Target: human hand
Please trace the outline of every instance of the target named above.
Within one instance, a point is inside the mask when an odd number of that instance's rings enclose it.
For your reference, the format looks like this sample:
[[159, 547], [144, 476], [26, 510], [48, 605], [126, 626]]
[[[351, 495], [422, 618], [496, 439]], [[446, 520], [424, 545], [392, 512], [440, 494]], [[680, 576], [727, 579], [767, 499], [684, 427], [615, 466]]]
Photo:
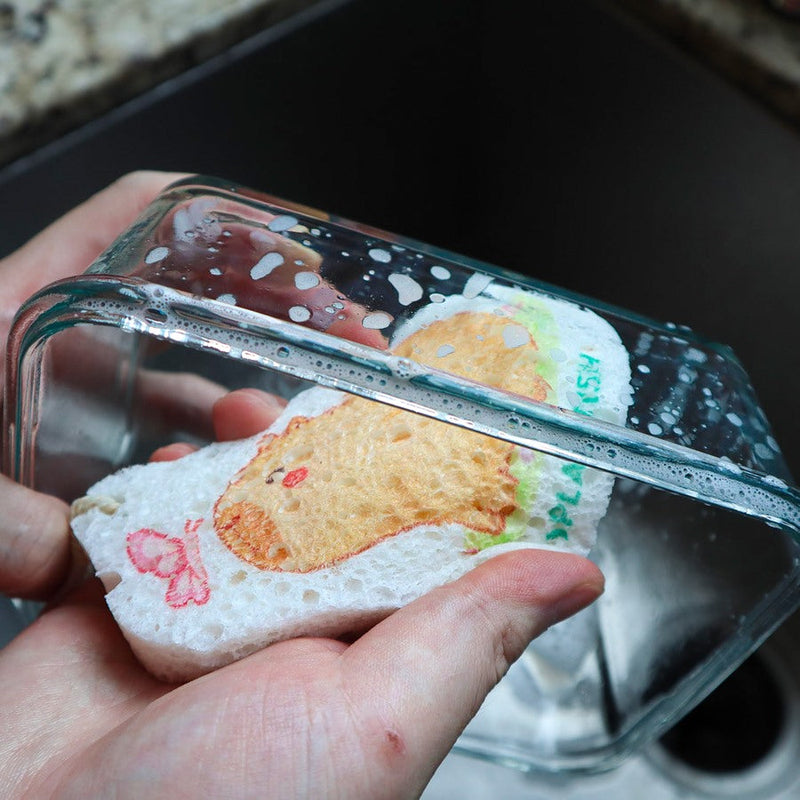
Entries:
[[[0, 343], [6, 344], [16, 310], [39, 289], [58, 279], [81, 274], [168, 184], [187, 176], [181, 173], [141, 172], [127, 175], [51, 225], [16, 252], [0, 260], [0, 276], [4, 289], [0, 302]], [[0, 526], [0, 592], [22, 597], [47, 597], [53, 588], [62, 584], [70, 564], [67, 507], [56, 499], [29, 491], [0, 476], [0, 500], [8, 511]], [[285, 311], [301, 258], [308, 263], [301, 269], [318, 271], [320, 261], [314, 252], [281, 237], [232, 224], [222, 253], [224, 272], [216, 281], [217, 294], [235, 292], [246, 306], [271, 313], [281, 313], [273, 298], [282, 299]], [[213, 404], [224, 395], [226, 389], [196, 375], [139, 371], [136, 384], [151, 427], [187, 429], [206, 439], [213, 433], [210, 421]], [[213, 224], [203, 224], [207, 208], [202, 199], [183, 203], [165, 218], [155, 233], [158, 243], [173, 245], [171, 255], [160, 264], [167, 272], [158, 278], [169, 286], [169, 275], [191, 276], [195, 263], [202, 263], [205, 271], [216, 264], [207, 260], [208, 236], [221, 235]], [[119, 356], [114, 350], [103, 351], [95, 345], [89, 356], [83, 346], [84, 331], [77, 327], [54, 340], [53, 375], [61, 382], [80, 386], [88, 381], [102, 384], [113, 380]], [[322, 278], [316, 287], [304, 293], [304, 301], [316, 310], [312, 322], [339, 336], [361, 340], [361, 344], [386, 347], [380, 331], [369, 331], [360, 324], [364, 311], [360, 306], [345, 300], [346, 320], [328, 319], [322, 311], [337, 295], [335, 287]], [[280, 246], [288, 264], [266, 292], [248, 278], [254, 261], [275, 245]], [[0, 360], [0, 399], [5, 379], [5, 362]], [[179, 215], [188, 231], [177, 224]], [[142, 277], [149, 267], [141, 263]], [[190, 288], [178, 282], [178, 288]]]
[[[470, 573], [403, 608], [350, 644], [331, 639], [305, 638], [280, 643], [183, 686], [169, 686], [154, 679], [140, 667], [105, 606], [99, 582], [88, 581], [50, 604], [44, 614], [0, 653], [0, 781], [10, 797], [168, 796], [173, 797], [416, 797], [486, 695], [530, 640], [546, 627], [589, 603], [601, 592], [602, 576], [591, 563], [575, 556], [546, 551], [518, 551], [493, 558]], [[67, 572], [69, 545], [65, 506], [5, 481], [0, 486], [5, 519], [0, 522], [0, 590], [53, 599]], [[246, 390], [221, 397], [209, 394], [206, 405], [219, 439], [239, 438], [265, 428], [279, 411], [271, 398]], [[54, 238], [33, 248], [34, 261], [10, 257], [29, 282], [31, 268], [49, 249], [63, 266], [64, 247], [84, 225], [103, 226], [94, 213], [46, 232]], [[127, 179], [108, 192], [123, 192], [131, 218], [164, 185], [176, 176], [147, 175]], [[107, 226], [108, 241], [130, 221], [123, 213]], [[98, 253], [81, 252], [80, 272]], [[38, 286], [16, 286], [23, 298]], [[41, 282], [61, 276], [54, 266]], [[97, 252], [108, 243], [96, 239]], [[180, 455], [176, 449], [159, 457]]]
[[[17, 251], [0, 260], [0, 279], [4, 288], [0, 300], [0, 342], [4, 350], [15, 314], [25, 300], [44, 286], [56, 280], [84, 272], [89, 265], [138, 215], [166, 185], [184, 176], [178, 173], [138, 172], [124, 177], [59, 219]], [[5, 511], [0, 517], [0, 591], [14, 597], [45, 598], [64, 582], [70, 568], [68, 508], [61, 500], [33, 492], [0, 475], [0, 506]], [[193, 379], [193, 391], [184, 393], [194, 406], [186, 412], [198, 419], [208, 418], [214, 402], [224, 394], [224, 390], [207, 382]], [[4, 359], [0, 364], [0, 398], [4, 387], [6, 365]]]

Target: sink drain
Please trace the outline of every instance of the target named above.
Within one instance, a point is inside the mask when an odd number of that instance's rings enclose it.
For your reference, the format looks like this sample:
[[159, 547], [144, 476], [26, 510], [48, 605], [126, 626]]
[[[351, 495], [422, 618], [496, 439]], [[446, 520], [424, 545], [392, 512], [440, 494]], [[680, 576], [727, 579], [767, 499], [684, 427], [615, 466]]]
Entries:
[[800, 794], [800, 612], [795, 614], [710, 696], [656, 743], [609, 773], [583, 776], [521, 772], [454, 752], [447, 758], [424, 793], [423, 800], [495, 800], [498, 796], [506, 800], [655, 800], [798, 800]]
[[751, 800], [768, 800], [799, 796], [800, 772], [800, 642], [796, 618], [777, 633], [710, 695], [662, 738], [648, 753], [649, 763], [674, 785], [683, 789], [687, 796], [709, 798], [747, 798]]
[[702, 772], [717, 774], [735, 773], [752, 768], [769, 755], [778, 743], [786, 725], [788, 712], [784, 704], [784, 693], [778, 682], [774, 671], [765, 662], [763, 656], [757, 653], [742, 665], [733, 675], [662, 738], [660, 744], [672, 758]]

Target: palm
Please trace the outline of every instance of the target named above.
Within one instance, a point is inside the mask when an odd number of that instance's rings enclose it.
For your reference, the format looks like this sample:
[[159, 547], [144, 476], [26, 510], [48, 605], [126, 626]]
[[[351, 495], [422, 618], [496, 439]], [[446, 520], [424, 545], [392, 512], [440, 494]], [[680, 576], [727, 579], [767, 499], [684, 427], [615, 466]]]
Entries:
[[[183, 686], [171, 687], [152, 678], [140, 668], [103, 604], [99, 586], [93, 581], [44, 616], [6, 649], [0, 662], [0, 705], [6, 717], [5, 740], [14, 750], [5, 754], [6, 783], [34, 796], [140, 796], [144, 789], [156, 796], [171, 796], [404, 797], [418, 794], [482, 699], [529, 640], [556, 618], [582, 605], [597, 591], [584, 561], [565, 554], [520, 552], [492, 559], [456, 583], [433, 592], [387, 619], [350, 645], [335, 640], [306, 638], [284, 642]], [[561, 596], [565, 585], [572, 590], [566, 607]], [[441, 648], [442, 631], [448, 631], [448, 648]], [[14, 769], [16, 764], [29, 765], [25, 775]]]
[[[225, 796], [224, 773], [203, 770], [203, 756], [214, 752], [214, 763], [270, 763], [270, 753], [264, 752], [263, 729], [281, 730], [284, 734], [270, 739], [270, 749], [284, 750], [281, 761], [286, 762], [294, 750], [290, 732], [315, 727], [314, 715], [308, 716], [305, 711], [326, 699], [311, 696], [335, 687], [337, 654], [345, 645], [317, 639], [291, 643], [271, 652], [268, 659], [251, 659], [183, 687], [174, 688], [154, 680], [138, 665], [106, 610], [99, 589], [95, 586], [46, 614], [8, 649], [0, 666], [0, 704], [13, 727], [4, 729], [4, 741], [14, 743], [13, 763], [36, 764], [58, 753], [59, 770], [22, 775], [17, 788], [34, 796], [48, 796], [55, 788], [68, 789], [67, 796], [105, 796], [112, 784], [123, 785], [133, 796], [140, 776], [147, 776], [148, 791], [160, 796]], [[265, 787], [264, 776], [252, 773], [253, 789]], [[169, 756], [168, 770], [162, 763]]]
[[[177, 688], [157, 681], [141, 668], [107, 610], [98, 580], [84, 582], [56, 603], [0, 653], [0, 782], [9, 797], [342, 797], [353, 798], [408, 797], [418, 795], [484, 697], [534, 635], [593, 600], [602, 589], [602, 577], [591, 563], [575, 556], [543, 551], [518, 551], [494, 557], [459, 580], [438, 589], [397, 612], [350, 644], [335, 640], [306, 638], [283, 642]], [[0, 328], [10, 317], [10, 305], [38, 287], [31, 280], [32, 264], [45, 264], [38, 284], [82, 269], [170, 177], [151, 175], [136, 177], [58, 223], [0, 266], [12, 289], [0, 314]], [[2, 479], [0, 483], [0, 592], [50, 599], [69, 571], [67, 506]], [[279, 411], [273, 400], [244, 390], [212, 403], [217, 395], [209, 391], [206, 410], [219, 438], [236, 438], [263, 428]], [[184, 450], [179, 446], [160, 451], [159, 458], [179, 457]], [[94, 239], [80, 238], [81, 225], [94, 229]], [[47, 253], [58, 252], [57, 266], [47, 267]], [[58, 243], [84, 242], [71, 251]]]

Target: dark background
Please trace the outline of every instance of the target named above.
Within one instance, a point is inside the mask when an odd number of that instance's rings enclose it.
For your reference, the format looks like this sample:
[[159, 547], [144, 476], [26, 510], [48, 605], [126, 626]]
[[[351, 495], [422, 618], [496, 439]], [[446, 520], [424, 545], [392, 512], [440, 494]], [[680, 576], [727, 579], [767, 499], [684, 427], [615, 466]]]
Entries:
[[800, 280], [800, 137], [711, 72], [595, 2], [537, 4], [531, 23], [520, 20], [516, 0], [352, 0], [331, 2], [275, 28], [0, 171], [0, 255], [9, 252], [59, 214], [126, 171], [147, 167], [205, 172], [484, 260], [660, 319], [688, 325], [709, 338], [732, 345], [749, 372], [794, 473], [800, 466], [800, 428], [794, 420], [800, 385], [796, 327]]

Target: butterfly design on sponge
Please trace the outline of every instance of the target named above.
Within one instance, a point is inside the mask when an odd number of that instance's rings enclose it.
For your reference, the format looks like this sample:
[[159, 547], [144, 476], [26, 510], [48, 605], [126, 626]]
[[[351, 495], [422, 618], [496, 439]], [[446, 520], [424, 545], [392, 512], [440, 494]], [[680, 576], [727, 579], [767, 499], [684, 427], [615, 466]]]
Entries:
[[182, 608], [191, 603], [202, 605], [209, 601], [210, 595], [208, 576], [201, 560], [197, 530], [203, 519], [186, 520], [184, 527], [185, 538], [171, 537], [150, 528], [142, 528], [128, 534], [126, 538], [126, 552], [133, 566], [142, 574], [152, 573], [157, 577], [168, 580], [165, 602], [173, 608]]

